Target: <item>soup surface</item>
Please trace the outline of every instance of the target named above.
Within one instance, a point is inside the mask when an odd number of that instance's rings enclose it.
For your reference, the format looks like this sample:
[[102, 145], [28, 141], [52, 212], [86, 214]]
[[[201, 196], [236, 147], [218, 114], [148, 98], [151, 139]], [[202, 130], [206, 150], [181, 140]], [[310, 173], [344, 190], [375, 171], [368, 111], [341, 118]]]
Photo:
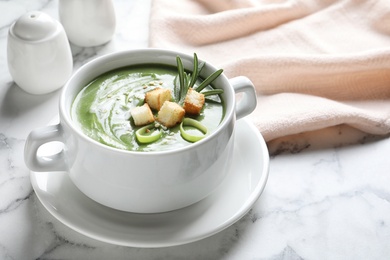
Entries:
[[[158, 151], [175, 149], [192, 144], [182, 138], [178, 125], [171, 128], [160, 128], [162, 135], [157, 141], [147, 144], [139, 143], [135, 136], [135, 132], [142, 126], [135, 126], [131, 116], [131, 110], [136, 107], [144, 104], [145, 93], [159, 87], [167, 88], [173, 92], [174, 86], [174, 80], [178, 73], [176, 67], [156, 64], [140, 65], [122, 68], [111, 71], [99, 76], [82, 89], [73, 102], [71, 113], [72, 119], [85, 134], [91, 138], [103, 144], [120, 149], [135, 151]], [[207, 97], [200, 115], [193, 117], [207, 127], [209, 135], [217, 128], [224, 116], [224, 105], [218, 94]], [[195, 128], [187, 126], [185, 130], [194, 135], [201, 132]], [[213, 89], [209, 85], [206, 89]], [[157, 115], [157, 110], [152, 112]]]

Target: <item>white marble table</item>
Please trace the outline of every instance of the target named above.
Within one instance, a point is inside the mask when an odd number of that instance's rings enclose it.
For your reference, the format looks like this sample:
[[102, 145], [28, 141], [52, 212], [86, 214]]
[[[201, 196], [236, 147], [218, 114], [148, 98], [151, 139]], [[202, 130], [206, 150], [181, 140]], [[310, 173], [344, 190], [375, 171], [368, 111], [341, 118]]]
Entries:
[[[364, 135], [346, 127], [336, 127], [324, 132], [305, 135], [270, 143], [271, 158], [269, 179], [265, 190], [250, 212], [233, 225], [211, 237], [185, 245], [162, 248], [136, 248], [107, 244], [80, 234], [65, 225], [47, 212], [38, 199], [31, 186], [29, 172], [23, 161], [23, 150], [26, 137], [32, 129], [46, 125], [56, 117], [59, 91], [43, 96], [33, 96], [25, 93], [14, 84], [8, 72], [6, 58], [6, 43], [8, 29], [12, 22], [27, 11], [41, 10], [58, 19], [57, 0], [28, 0], [12, 1], [0, 0], [0, 82], [0, 259], [233, 259], [390, 259], [390, 138]], [[113, 40], [105, 46], [94, 48], [80, 48], [72, 46], [75, 68], [97, 56], [114, 51], [147, 46], [149, 1], [139, 0], [115, 0], [118, 20], [117, 32]]]

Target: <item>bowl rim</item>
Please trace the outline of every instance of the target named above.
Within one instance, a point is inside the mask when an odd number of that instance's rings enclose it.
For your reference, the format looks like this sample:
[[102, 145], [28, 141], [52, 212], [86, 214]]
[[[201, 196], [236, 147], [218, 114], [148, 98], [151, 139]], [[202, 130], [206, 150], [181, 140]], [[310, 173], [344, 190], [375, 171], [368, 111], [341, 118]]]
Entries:
[[[65, 123], [77, 136], [85, 141], [102, 149], [122, 154], [128, 154], [140, 156], [161, 155], [166, 155], [180, 153], [190, 150], [193, 150], [205, 145], [213, 139], [217, 138], [232, 121], [235, 122], [236, 118], [234, 111], [236, 99], [234, 89], [228, 87], [225, 89], [231, 89], [230, 93], [224, 93], [225, 109], [225, 114], [222, 120], [216, 129], [209, 135], [197, 142], [179, 148], [160, 151], [135, 151], [122, 149], [113, 147], [103, 144], [84, 134], [80, 128], [75, 125], [71, 117], [70, 108], [73, 103], [76, 96], [82, 88], [78, 89], [74, 95], [73, 94], [70, 100], [69, 92], [76, 89], [76, 86], [72, 86], [73, 82], [79, 80], [83, 73], [96, 67], [99, 67], [108, 62], [114, 62], [119, 58], [131, 59], [130, 55], [141, 55], [145, 53], [149, 55], [162, 55], [175, 57], [179, 54], [183, 61], [194, 58], [187, 54], [167, 49], [147, 48], [142, 49], [135, 49], [118, 51], [102, 55], [89, 61], [76, 70], [76, 71], [65, 84], [61, 92], [59, 105], [60, 119], [60, 124]], [[135, 62], [135, 63], [122, 66], [111, 67], [111, 68], [94, 76], [95, 78], [104, 73], [112, 70], [128, 66], [152, 63], [148, 62], [143, 63], [139, 62]], [[229, 79], [226, 77], [225, 73], [222, 73], [217, 80], [228, 85], [230, 85]], [[206, 61], [205, 69], [215, 71], [218, 69]], [[155, 64], [170, 64], [156, 62]], [[199, 59], [199, 63], [204, 60]], [[88, 82], [92, 80], [93, 79], [89, 79]]]

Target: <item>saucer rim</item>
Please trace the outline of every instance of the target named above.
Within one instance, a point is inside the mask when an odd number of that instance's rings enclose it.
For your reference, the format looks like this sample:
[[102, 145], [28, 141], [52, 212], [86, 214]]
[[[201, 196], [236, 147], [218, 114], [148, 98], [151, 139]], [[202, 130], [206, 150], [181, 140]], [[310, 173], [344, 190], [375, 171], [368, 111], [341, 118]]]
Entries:
[[[269, 176], [269, 158], [268, 149], [264, 139], [258, 130], [248, 119], [244, 118], [237, 121], [237, 124], [245, 124], [244, 128], [256, 135], [259, 146], [251, 148], [256, 150], [263, 158], [263, 163], [262, 168], [254, 171], [261, 175], [257, 183], [243, 201], [242, 205], [231, 215], [222, 222], [212, 228], [207, 232], [184, 239], [180, 239], [176, 241], [171, 240], [146, 243], [132, 240], [125, 241], [120, 239], [104, 236], [104, 234], [97, 234], [93, 231], [80, 228], [78, 224], [73, 222], [68, 218], [55, 209], [54, 204], [44, 198], [44, 191], [38, 187], [37, 182], [38, 177], [36, 172], [31, 171], [30, 177], [33, 188], [37, 197], [40, 202], [49, 213], [63, 224], [80, 234], [94, 239], [100, 241], [116, 245], [144, 248], [158, 248], [174, 246], [186, 244], [198, 241], [216, 234], [229, 227], [235, 223], [248, 213], [259, 198], [264, 190]], [[108, 210], [118, 211], [117, 210], [109, 208], [99, 204], [99, 206], [105, 207]], [[176, 210], [178, 213], [186, 208]], [[126, 214], [138, 214], [136, 213], [126, 212]], [[153, 215], [158, 215], [161, 213], [157, 213]], [[203, 203], [201, 201], [197, 203]], [[191, 205], [187, 207], [193, 207]]]

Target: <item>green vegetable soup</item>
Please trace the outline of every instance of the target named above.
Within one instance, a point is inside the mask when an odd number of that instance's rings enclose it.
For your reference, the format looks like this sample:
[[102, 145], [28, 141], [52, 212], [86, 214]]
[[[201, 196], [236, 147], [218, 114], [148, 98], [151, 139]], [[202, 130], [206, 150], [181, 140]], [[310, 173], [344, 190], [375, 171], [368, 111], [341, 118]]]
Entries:
[[[103, 144], [120, 149], [135, 151], [159, 151], [175, 149], [186, 146], [192, 143], [184, 138], [179, 126], [185, 129], [186, 135], [199, 136], [205, 135], [204, 128], [194, 127], [193, 123], [185, 125], [178, 123], [172, 127], [166, 127], [157, 121], [145, 126], [136, 126], [131, 112], [135, 108], [145, 104], [145, 94], [157, 88], [169, 89], [173, 95], [170, 101], [176, 102], [174, 95], [178, 72], [177, 67], [157, 64], [149, 64], [126, 67], [110, 71], [94, 79], [81, 90], [72, 104], [71, 113], [72, 119], [79, 128], [89, 137]], [[213, 95], [207, 95], [203, 106], [199, 115], [191, 115], [185, 114], [184, 118], [194, 119], [207, 129], [207, 136], [217, 128], [224, 116], [224, 106], [220, 93]], [[141, 128], [144, 139], [137, 140], [136, 133]], [[152, 109], [153, 117], [158, 117], [158, 111]], [[204, 91], [214, 90], [212, 86], [208, 85]], [[198, 79], [193, 88], [200, 84], [202, 79]], [[152, 140], [145, 143], [141, 141], [145, 140]], [[158, 136], [155, 131], [159, 131]]]

